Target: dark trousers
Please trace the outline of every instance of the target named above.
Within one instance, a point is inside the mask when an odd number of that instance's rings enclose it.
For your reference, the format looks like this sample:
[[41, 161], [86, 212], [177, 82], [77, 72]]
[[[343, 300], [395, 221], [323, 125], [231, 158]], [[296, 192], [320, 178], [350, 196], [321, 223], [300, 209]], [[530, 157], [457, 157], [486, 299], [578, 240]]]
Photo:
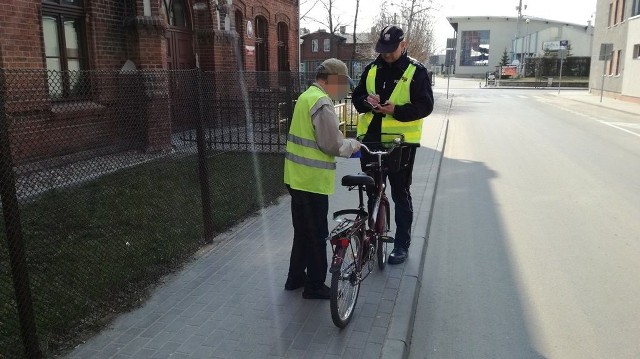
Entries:
[[394, 242], [394, 247], [408, 249], [411, 241], [411, 230], [413, 218], [413, 213], [412, 200], [410, 191], [411, 177], [411, 168], [394, 173], [388, 174], [387, 176], [391, 190], [391, 196], [395, 206], [395, 216], [396, 230]]
[[312, 289], [321, 287], [325, 282], [328, 265], [327, 258], [326, 239], [328, 235], [328, 196], [293, 189], [287, 186], [291, 197], [291, 209], [294, 235], [289, 267], [288, 278], [295, 281], [306, 277], [305, 287]]
[[[394, 247], [408, 249], [411, 241], [411, 230], [413, 219], [413, 212], [412, 199], [410, 191], [410, 187], [412, 182], [412, 174], [415, 158], [416, 148], [408, 148], [407, 159], [408, 166], [402, 170], [397, 172], [387, 174], [386, 177], [388, 180], [391, 191], [391, 197], [395, 205], [395, 217], [396, 231], [394, 239]], [[369, 198], [369, 212], [373, 205], [372, 199], [373, 195], [373, 189], [368, 189], [367, 193]], [[363, 170], [365, 170], [364, 163], [362, 163]]]

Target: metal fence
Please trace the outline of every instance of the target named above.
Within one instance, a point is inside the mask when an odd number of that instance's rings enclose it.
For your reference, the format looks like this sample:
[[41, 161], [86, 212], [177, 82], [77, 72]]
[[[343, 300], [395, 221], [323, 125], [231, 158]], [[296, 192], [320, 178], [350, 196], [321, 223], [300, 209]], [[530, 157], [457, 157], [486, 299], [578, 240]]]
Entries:
[[[136, 306], [161, 276], [175, 269], [189, 259], [198, 248], [235, 222], [286, 192], [282, 184], [282, 164], [289, 121], [295, 99], [307, 87], [308, 75], [293, 73], [210, 73], [197, 70], [116, 72], [107, 71], [63, 72], [0, 69], [0, 203], [4, 219], [0, 224], [0, 357], [47, 357], [63, 352], [105, 324], [105, 317]], [[264, 182], [261, 194], [256, 193], [257, 182]]]
[[[527, 77], [535, 77], [539, 78], [544, 77], [556, 77], [560, 75], [561, 61], [559, 57], [535, 57], [525, 59], [526, 63], [525, 69], [526, 73], [524, 75]], [[583, 77], [589, 77], [591, 58], [589, 57], [567, 57], [562, 64], [564, 76]]]

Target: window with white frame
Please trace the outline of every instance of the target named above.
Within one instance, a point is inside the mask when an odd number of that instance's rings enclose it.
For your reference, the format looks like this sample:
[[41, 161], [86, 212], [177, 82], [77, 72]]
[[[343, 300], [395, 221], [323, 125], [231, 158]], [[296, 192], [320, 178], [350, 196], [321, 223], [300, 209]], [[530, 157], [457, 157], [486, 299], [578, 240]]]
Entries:
[[633, 50], [633, 59], [640, 60], [640, 44], [635, 44]]
[[330, 43], [330, 39], [324, 39], [323, 48], [325, 53], [326, 52], [330, 52], [330, 48], [331, 44]]
[[77, 97], [86, 95], [88, 91], [88, 84], [81, 71], [87, 68], [87, 58], [85, 48], [84, 13], [82, 0], [44, 0], [42, 8], [42, 24], [46, 67], [48, 71], [49, 94], [57, 99]]
[[319, 43], [318, 39], [313, 39], [311, 43], [311, 48], [312, 52], [318, 52], [319, 48]]

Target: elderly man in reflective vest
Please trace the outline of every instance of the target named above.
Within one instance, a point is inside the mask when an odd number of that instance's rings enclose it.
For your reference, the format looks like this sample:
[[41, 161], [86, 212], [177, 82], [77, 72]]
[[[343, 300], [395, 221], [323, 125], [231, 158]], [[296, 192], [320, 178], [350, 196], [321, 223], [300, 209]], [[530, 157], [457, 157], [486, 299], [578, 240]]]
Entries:
[[[433, 111], [434, 100], [428, 72], [422, 64], [407, 55], [404, 33], [400, 26], [390, 25], [381, 30], [375, 49], [379, 54], [375, 61], [368, 65], [364, 70], [359, 83], [352, 93], [353, 104], [361, 115], [358, 122], [357, 129], [358, 136], [364, 136], [363, 142], [381, 142], [381, 133], [402, 133], [405, 137], [405, 142], [420, 143], [423, 119]], [[388, 259], [389, 264], [403, 263], [406, 259], [411, 239], [411, 229], [413, 217], [413, 210], [410, 189], [416, 148], [412, 147], [408, 158], [410, 163], [408, 167], [399, 172], [387, 174], [391, 190], [392, 198], [395, 204], [395, 214], [396, 230], [393, 250]]]
[[326, 239], [328, 235], [328, 196], [334, 192], [336, 163], [335, 156], [349, 157], [360, 149], [360, 143], [354, 139], [345, 139], [339, 129], [339, 123], [332, 100], [340, 100], [347, 95], [351, 79], [347, 76], [347, 67], [342, 61], [332, 58], [324, 61], [318, 68], [315, 81], [297, 100], [287, 140], [284, 170], [284, 181], [291, 196], [291, 208], [294, 233], [288, 276], [285, 286], [285, 290], [293, 290], [304, 287], [302, 295], [304, 299], [330, 299], [330, 288], [325, 284], [327, 265]]

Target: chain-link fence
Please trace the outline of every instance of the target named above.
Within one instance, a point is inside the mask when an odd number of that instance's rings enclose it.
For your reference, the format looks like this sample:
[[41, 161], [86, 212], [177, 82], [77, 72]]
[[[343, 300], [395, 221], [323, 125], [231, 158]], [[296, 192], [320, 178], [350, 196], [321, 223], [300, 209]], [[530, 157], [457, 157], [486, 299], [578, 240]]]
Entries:
[[109, 315], [137, 306], [159, 278], [187, 261], [201, 245], [234, 223], [285, 193], [282, 183], [283, 156], [290, 117], [295, 99], [306, 86], [307, 76], [289, 73], [209, 73], [197, 70], [117, 72], [106, 71], [56, 72], [0, 69], [0, 160], [1, 206], [4, 218], [0, 225], [0, 358], [51, 356], [70, 348], [105, 324]]

